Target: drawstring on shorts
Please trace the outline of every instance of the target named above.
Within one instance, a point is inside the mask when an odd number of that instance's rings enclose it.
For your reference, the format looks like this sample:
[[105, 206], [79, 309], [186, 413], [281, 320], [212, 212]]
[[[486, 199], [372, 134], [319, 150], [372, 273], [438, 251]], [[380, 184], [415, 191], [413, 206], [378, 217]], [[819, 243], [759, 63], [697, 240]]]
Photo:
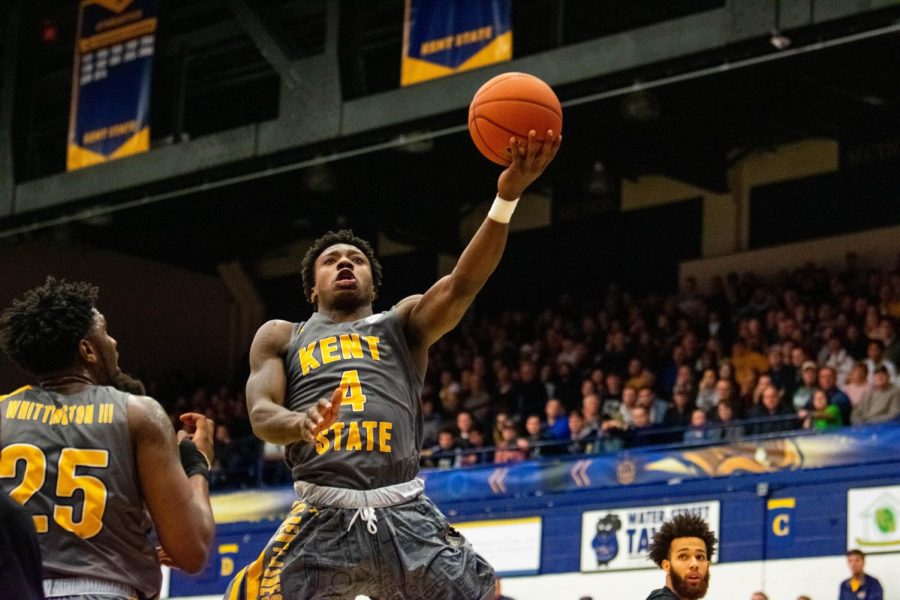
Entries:
[[377, 518], [374, 507], [363, 507], [356, 510], [348, 527], [349, 532], [357, 518], [366, 523], [366, 527], [369, 533], [373, 535], [377, 534]]

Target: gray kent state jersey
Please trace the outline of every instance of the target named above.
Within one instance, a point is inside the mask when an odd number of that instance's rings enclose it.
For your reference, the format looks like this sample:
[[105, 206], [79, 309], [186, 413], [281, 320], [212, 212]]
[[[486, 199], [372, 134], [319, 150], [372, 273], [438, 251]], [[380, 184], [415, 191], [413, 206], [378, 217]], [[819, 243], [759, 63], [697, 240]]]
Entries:
[[420, 401], [423, 379], [414, 365], [403, 330], [403, 325], [395, 309], [352, 322], [336, 323], [318, 313], [302, 324], [294, 324], [285, 363], [287, 377], [285, 406], [294, 411], [304, 411], [323, 397], [330, 398], [338, 385], [344, 390], [338, 418], [331, 428], [319, 434], [314, 443], [300, 442], [287, 446], [287, 460], [295, 479], [319, 485], [357, 489], [371, 489], [409, 481], [417, 475], [419, 468], [419, 450], [422, 440], [422, 418]]
[[28, 386], [6, 396], [0, 396], [0, 449], [0, 492], [8, 493], [32, 515], [38, 535], [46, 578], [89, 577], [116, 581], [133, 587], [146, 598], [156, 597], [160, 590], [161, 574], [154, 548], [148, 539], [151, 523], [145, 511], [136, 470], [127, 413], [127, 394], [111, 387], [91, 386], [79, 394], [63, 395]]

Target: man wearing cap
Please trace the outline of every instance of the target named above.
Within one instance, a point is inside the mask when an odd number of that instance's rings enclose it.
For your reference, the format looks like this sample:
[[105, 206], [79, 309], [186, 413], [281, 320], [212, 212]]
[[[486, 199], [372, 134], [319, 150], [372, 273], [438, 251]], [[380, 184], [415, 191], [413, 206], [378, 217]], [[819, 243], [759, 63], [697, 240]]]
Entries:
[[808, 360], [803, 362], [800, 371], [800, 384], [793, 393], [792, 400], [792, 405], [795, 411], [805, 410], [811, 403], [813, 393], [816, 387], [818, 372], [818, 366], [816, 362]]
[[889, 370], [883, 365], [874, 369], [872, 388], [865, 392], [860, 402], [853, 410], [851, 414], [851, 423], [855, 425], [862, 424], [878, 423], [892, 420], [900, 416], [900, 390], [891, 384]]

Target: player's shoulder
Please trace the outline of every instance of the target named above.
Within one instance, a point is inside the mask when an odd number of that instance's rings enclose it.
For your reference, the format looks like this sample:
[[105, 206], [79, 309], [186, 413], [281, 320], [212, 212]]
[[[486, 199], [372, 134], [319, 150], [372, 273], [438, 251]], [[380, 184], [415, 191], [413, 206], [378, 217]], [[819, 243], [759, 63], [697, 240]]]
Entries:
[[127, 401], [129, 427], [133, 434], [142, 435], [156, 435], [160, 432], [173, 429], [169, 416], [159, 402], [153, 398], [148, 396], [129, 394]]
[[408, 296], [399, 301], [390, 309], [395, 312], [401, 319], [405, 319], [422, 298], [424, 294], [417, 294]]
[[276, 352], [283, 352], [289, 344], [292, 335], [293, 323], [284, 320], [274, 319], [268, 321], [259, 327], [253, 341], [253, 347], [260, 350], [270, 350]]

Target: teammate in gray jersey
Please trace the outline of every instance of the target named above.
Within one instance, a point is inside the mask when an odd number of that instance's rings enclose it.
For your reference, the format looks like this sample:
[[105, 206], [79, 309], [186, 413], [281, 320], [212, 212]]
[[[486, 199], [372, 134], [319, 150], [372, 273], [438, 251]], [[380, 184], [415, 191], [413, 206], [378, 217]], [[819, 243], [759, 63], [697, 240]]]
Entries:
[[[214, 422], [191, 412], [180, 417], [186, 428], [177, 437], [167, 414], [153, 398], [131, 393], [138, 384], [119, 371], [117, 342], [108, 333], [104, 316], [96, 310], [97, 287], [48, 278], [45, 284], [27, 292], [0, 316], [0, 346], [9, 357], [36, 377], [37, 383], [0, 396], [0, 491], [21, 504], [35, 524], [42, 556], [44, 592], [47, 598], [81, 600], [151, 599], [159, 596], [161, 580], [159, 561], [195, 573], [205, 566], [215, 531], [208, 493], [208, 466], [212, 456]], [[155, 527], [161, 547], [158, 552], [149, 541], [151, 525]]]
[[498, 179], [498, 194], [486, 220], [464, 250], [454, 270], [421, 295], [409, 296], [385, 313], [373, 314], [373, 303], [381, 282], [381, 268], [369, 244], [348, 231], [330, 232], [312, 244], [301, 266], [305, 296], [316, 310], [304, 324], [270, 320], [258, 330], [251, 348], [247, 400], [253, 431], [266, 442], [285, 445], [299, 500], [259, 558], [237, 574], [226, 593], [226, 599], [254, 600], [258, 598], [323, 599], [353, 599], [361, 594], [377, 600], [474, 600], [494, 598], [494, 573], [423, 494], [424, 483], [418, 477], [418, 454], [422, 441], [421, 391], [429, 347], [456, 326], [500, 260], [508, 233], [508, 224], [520, 195], [544, 170], [557, 153], [562, 138], [550, 132], [541, 144], [532, 130], [526, 143], [511, 139], [511, 163]]

